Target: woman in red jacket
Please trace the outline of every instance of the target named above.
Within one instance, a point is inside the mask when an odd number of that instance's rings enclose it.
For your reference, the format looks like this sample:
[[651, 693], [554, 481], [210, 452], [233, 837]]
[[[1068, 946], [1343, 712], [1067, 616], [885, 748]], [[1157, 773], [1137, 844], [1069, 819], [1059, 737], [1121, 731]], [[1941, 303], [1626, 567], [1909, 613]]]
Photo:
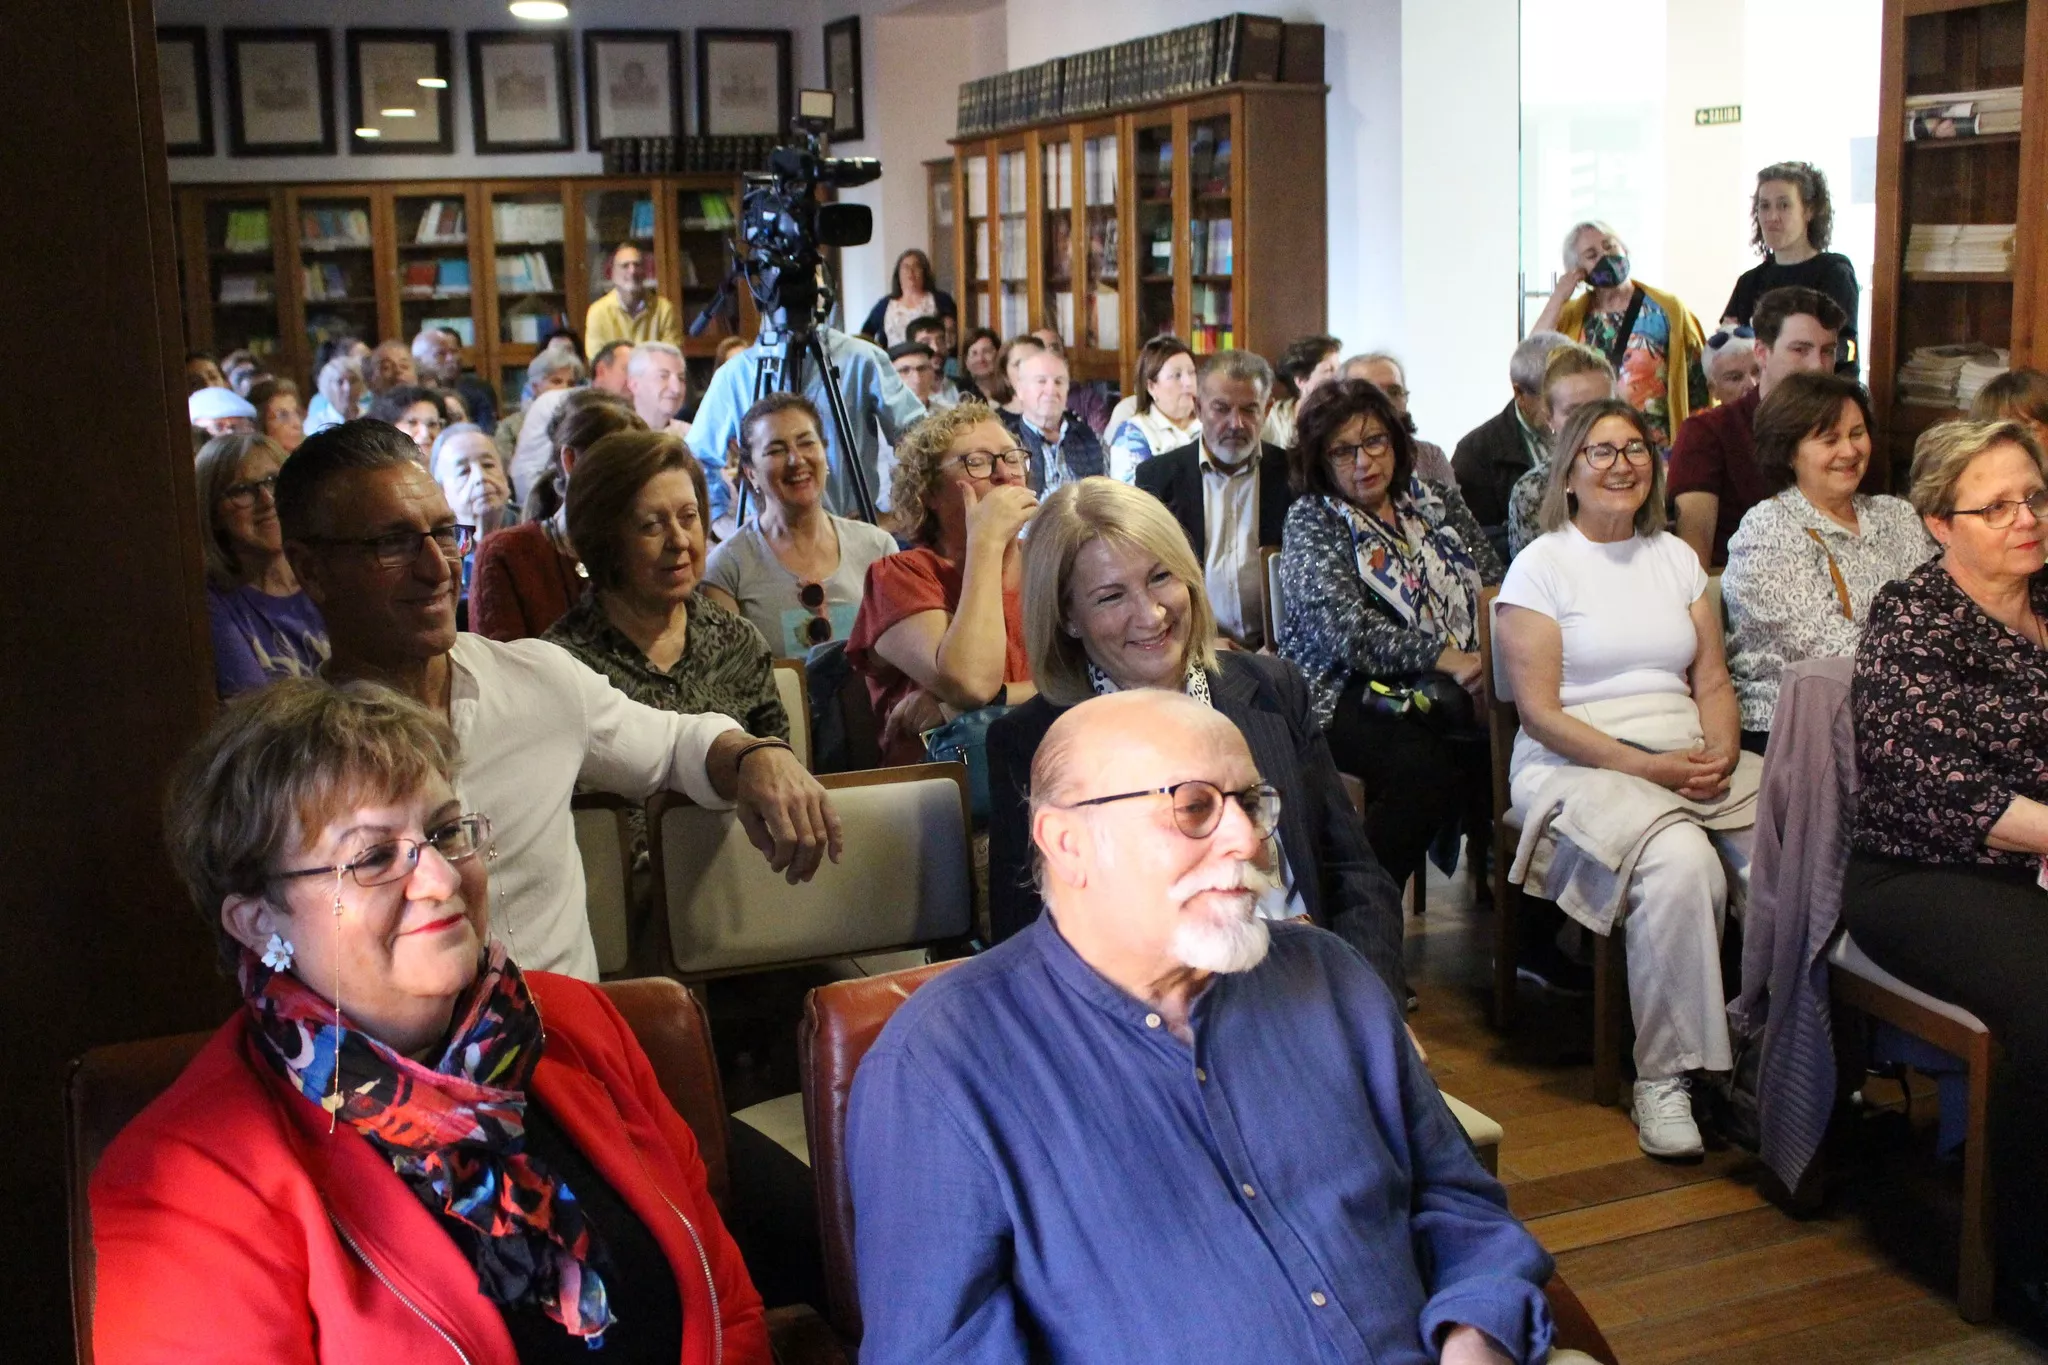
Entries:
[[525, 975], [488, 935], [489, 820], [457, 803], [455, 737], [437, 716], [378, 685], [289, 680], [232, 704], [174, 777], [166, 806], [170, 848], [200, 907], [217, 923], [246, 1001], [173, 1086], [124, 1130], [99, 1163], [90, 1189], [98, 1269], [94, 1341], [99, 1361], [460, 1361], [492, 1365], [590, 1359], [708, 1364], [770, 1360], [760, 1300], [710, 1198], [693, 1134], [668, 1103], [626, 1024], [596, 987], [545, 972]]

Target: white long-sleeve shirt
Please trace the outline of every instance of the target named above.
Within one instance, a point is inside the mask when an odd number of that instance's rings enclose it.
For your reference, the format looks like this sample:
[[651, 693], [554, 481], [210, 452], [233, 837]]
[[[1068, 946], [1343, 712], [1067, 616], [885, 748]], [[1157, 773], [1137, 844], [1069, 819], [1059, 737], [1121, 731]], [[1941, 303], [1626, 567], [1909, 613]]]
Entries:
[[492, 928], [522, 966], [597, 981], [598, 962], [586, 912], [586, 886], [569, 804], [578, 783], [636, 799], [670, 788], [709, 808], [726, 809], [733, 803], [715, 793], [706, 770], [707, 752], [720, 733], [740, 728], [730, 716], [676, 714], [636, 703], [558, 646], [535, 638], [506, 643], [463, 632], [453, 647], [450, 719], [463, 756], [456, 786], [465, 810], [489, 816], [497, 856], [490, 866]]

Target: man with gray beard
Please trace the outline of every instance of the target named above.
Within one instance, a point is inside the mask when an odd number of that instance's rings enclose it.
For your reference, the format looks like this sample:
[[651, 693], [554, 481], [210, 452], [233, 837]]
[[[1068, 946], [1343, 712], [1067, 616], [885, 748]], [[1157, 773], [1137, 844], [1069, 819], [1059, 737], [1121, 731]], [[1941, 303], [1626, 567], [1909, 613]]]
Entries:
[[863, 1320], [862, 1362], [1377, 1362], [1381, 1365], [1544, 1361], [1553, 1331], [1542, 1291], [1552, 1261], [1507, 1210], [1502, 1187], [1479, 1166], [1404, 1030], [1402, 1011], [1364, 959], [1338, 937], [1304, 923], [1261, 920], [1255, 858], [1278, 822], [1279, 792], [1262, 782], [1241, 733], [1227, 718], [1176, 692], [1134, 689], [1082, 702], [1053, 723], [1033, 760], [1031, 826], [1046, 914], [998, 947], [928, 982], [898, 1010], [859, 1068], [851, 1096], [847, 1142]]

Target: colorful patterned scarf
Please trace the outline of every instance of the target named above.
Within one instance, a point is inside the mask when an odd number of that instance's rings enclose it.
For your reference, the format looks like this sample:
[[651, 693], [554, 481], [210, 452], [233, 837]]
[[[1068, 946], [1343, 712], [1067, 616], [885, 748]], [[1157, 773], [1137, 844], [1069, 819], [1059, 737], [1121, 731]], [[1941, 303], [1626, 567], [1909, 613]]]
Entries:
[[528, 1085], [545, 1041], [541, 1019], [518, 968], [495, 941], [484, 954], [477, 979], [457, 1002], [449, 1040], [434, 1066], [414, 1062], [344, 1022], [337, 1032], [335, 1008], [290, 974], [270, 970], [252, 953], [243, 953], [239, 981], [265, 1056], [300, 1093], [317, 1105], [333, 1094], [338, 1053], [340, 1107], [337, 1117], [375, 1145], [422, 1204], [445, 1221], [475, 1267], [482, 1292], [498, 1305], [536, 1304], [572, 1335], [597, 1342], [614, 1320], [603, 1279], [591, 1263], [599, 1248], [574, 1193], [523, 1151]]
[[1463, 652], [1477, 651], [1477, 610], [1479, 579], [1477, 564], [1455, 530], [1446, 523], [1446, 506], [1421, 478], [1412, 477], [1406, 493], [1388, 499], [1394, 527], [1342, 499], [1326, 496], [1325, 501], [1350, 527], [1359, 571], [1365, 587], [1387, 603], [1404, 626], [1431, 625], [1443, 632], [1452, 646]]

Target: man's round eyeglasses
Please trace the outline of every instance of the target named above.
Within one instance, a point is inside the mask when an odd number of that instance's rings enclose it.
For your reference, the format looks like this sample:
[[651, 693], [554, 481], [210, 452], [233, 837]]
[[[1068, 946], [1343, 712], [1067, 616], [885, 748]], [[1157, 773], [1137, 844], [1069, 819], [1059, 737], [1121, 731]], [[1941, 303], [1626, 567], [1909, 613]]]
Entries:
[[1174, 822], [1179, 832], [1190, 839], [1206, 839], [1219, 826], [1226, 809], [1226, 799], [1236, 801], [1245, 813], [1257, 837], [1264, 839], [1272, 834], [1280, 817], [1281, 793], [1269, 784], [1260, 783], [1237, 791], [1225, 791], [1212, 782], [1196, 779], [1167, 786], [1087, 799], [1072, 803], [1071, 808], [1099, 806], [1147, 796], [1166, 795], [1171, 799]]
[[1394, 447], [1391, 438], [1383, 434], [1368, 437], [1363, 443], [1349, 443], [1333, 445], [1327, 448], [1327, 458], [1332, 465], [1339, 468], [1353, 467], [1363, 453], [1376, 460], [1386, 457]]
[[1987, 527], [1995, 530], [2008, 528], [2015, 522], [2019, 508], [2026, 507], [2037, 521], [2048, 521], [2048, 489], [2043, 489], [2024, 499], [2009, 499], [1996, 501], [1974, 509], [1956, 509], [1950, 516], [1980, 516]]
[[418, 557], [422, 544], [431, 540], [445, 558], [458, 561], [474, 547], [477, 535], [475, 527], [459, 524], [448, 524], [425, 531], [403, 530], [372, 537], [358, 538], [310, 537], [317, 543], [368, 550], [379, 565], [387, 569], [401, 568], [414, 562]]
[[277, 879], [293, 879], [324, 875], [345, 876], [365, 888], [393, 883], [409, 877], [417, 867], [422, 850], [430, 846], [451, 865], [471, 858], [489, 842], [491, 825], [486, 816], [469, 812], [428, 833], [423, 841], [403, 838], [381, 841], [366, 848], [343, 864], [283, 871], [273, 874]]
[[273, 473], [263, 479], [239, 482], [228, 486], [221, 495], [222, 500], [238, 507], [248, 508], [256, 505], [260, 497], [274, 502], [278, 473]]
[[1606, 443], [1589, 444], [1581, 448], [1580, 452], [1590, 469], [1602, 471], [1612, 468], [1620, 457], [1625, 456], [1631, 465], [1646, 466], [1653, 456], [1650, 448], [1643, 440], [1635, 439], [1621, 445]]
[[1012, 472], [1024, 472], [1029, 466], [1029, 453], [1021, 448], [1015, 447], [997, 452], [974, 450], [965, 452], [954, 458], [960, 466], [971, 478], [990, 478], [997, 462]]

